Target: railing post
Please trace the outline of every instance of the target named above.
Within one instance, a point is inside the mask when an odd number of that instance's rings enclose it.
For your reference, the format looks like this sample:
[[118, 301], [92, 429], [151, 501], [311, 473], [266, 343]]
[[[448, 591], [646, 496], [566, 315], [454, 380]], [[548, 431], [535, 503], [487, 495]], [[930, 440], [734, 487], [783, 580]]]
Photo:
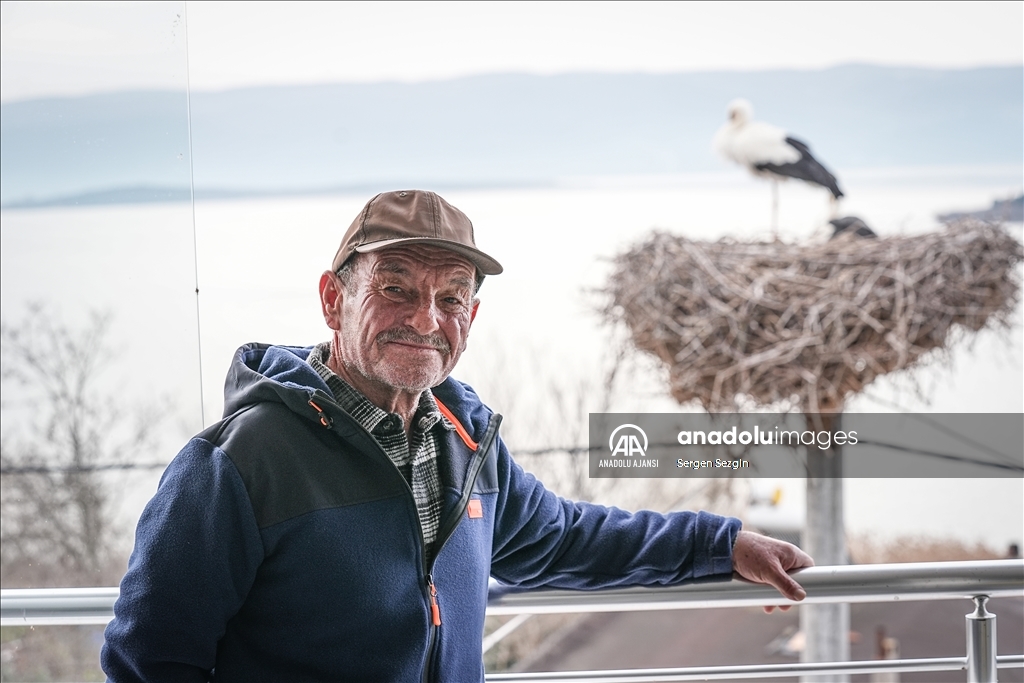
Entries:
[[989, 596], [980, 595], [973, 597], [976, 607], [974, 612], [965, 616], [966, 622], [966, 637], [967, 655], [966, 666], [968, 683], [997, 683], [996, 646], [996, 616], [985, 609]]

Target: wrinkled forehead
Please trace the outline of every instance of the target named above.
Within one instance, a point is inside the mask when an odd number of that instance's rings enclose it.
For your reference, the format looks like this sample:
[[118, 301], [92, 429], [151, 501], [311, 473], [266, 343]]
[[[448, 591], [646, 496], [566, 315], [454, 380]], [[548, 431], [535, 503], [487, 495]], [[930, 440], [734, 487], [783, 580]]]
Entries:
[[380, 274], [389, 273], [417, 278], [433, 278], [472, 286], [476, 275], [476, 267], [472, 262], [453, 251], [426, 244], [403, 244], [361, 254], [359, 258], [372, 274]]

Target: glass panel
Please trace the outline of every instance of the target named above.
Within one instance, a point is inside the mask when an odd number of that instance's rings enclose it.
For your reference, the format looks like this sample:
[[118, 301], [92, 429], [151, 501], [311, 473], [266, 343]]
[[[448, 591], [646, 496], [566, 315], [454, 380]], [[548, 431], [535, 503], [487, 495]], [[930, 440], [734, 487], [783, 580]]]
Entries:
[[[187, 437], [202, 427], [190, 170], [184, 3], [2, 3], [2, 140], [0, 146], [0, 300], [2, 307], [2, 588], [116, 585], [125, 567], [139, 513], [154, 490], [162, 469]], [[98, 678], [99, 627], [3, 628], [2, 661], [4, 680], [92, 680]]]
[[99, 652], [103, 642], [103, 625], [71, 626], [33, 626], [3, 627], [0, 631], [0, 650], [3, 681], [104, 681], [105, 677], [99, 666]]

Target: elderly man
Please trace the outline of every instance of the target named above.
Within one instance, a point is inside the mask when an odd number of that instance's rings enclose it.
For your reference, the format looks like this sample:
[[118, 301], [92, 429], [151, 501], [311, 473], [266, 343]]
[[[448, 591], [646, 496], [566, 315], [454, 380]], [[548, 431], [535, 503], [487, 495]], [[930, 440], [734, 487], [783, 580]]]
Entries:
[[331, 268], [320, 277], [321, 304], [331, 341], [306, 349], [250, 344], [237, 351], [226, 381], [225, 418], [193, 438], [171, 463], [139, 523], [136, 542], [101, 658], [112, 681], [482, 681], [481, 644], [489, 576], [511, 585], [574, 588], [666, 584], [731, 572], [776, 586], [786, 598], [801, 600], [804, 591], [785, 571], [811, 564], [810, 558], [792, 546], [740, 530], [739, 520], [703, 513], [636, 513], [560, 499], [514, 462], [498, 434], [499, 419], [468, 386], [448, 377], [463, 351], [480, 302], [475, 295], [484, 276], [501, 273], [501, 265], [475, 247], [472, 225], [466, 216], [432, 192], [408, 191], [380, 194], [369, 202], [346, 233]]

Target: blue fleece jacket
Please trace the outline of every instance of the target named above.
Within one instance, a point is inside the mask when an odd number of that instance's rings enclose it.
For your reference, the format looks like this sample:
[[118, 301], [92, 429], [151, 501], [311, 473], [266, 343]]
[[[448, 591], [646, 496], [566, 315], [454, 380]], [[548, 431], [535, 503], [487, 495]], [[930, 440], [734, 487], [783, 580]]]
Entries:
[[429, 564], [424, 556], [415, 502], [408, 484], [370, 435], [337, 406], [323, 381], [304, 360], [310, 350], [251, 344], [237, 351], [226, 382], [225, 418], [193, 438], [168, 467], [137, 528], [136, 542], [102, 652], [102, 665], [111, 681], [355, 681], [439, 681], [471, 683], [483, 680], [481, 645], [489, 576], [514, 586], [584, 589], [629, 585], [671, 584], [698, 577], [732, 572], [731, 551], [740, 521], [704, 513], [636, 513], [558, 498], [513, 461], [497, 432], [500, 420], [469, 387], [450, 378], [433, 390], [461, 428], [449, 434], [438, 462], [445, 496], [436, 556]]

